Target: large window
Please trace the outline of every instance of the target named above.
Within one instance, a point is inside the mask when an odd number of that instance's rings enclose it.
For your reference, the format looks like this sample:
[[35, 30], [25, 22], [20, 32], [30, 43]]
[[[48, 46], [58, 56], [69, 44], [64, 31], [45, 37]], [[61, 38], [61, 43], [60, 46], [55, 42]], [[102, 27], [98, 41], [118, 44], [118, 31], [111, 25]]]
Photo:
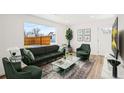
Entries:
[[[43, 45], [48, 44], [46, 45], [56, 43], [56, 31], [55, 27], [46, 26], [46, 25], [37, 24], [26, 22], [24, 24], [24, 31], [25, 41], [25, 45], [38, 45], [36, 44], [41, 45]], [[47, 42], [48, 43], [43, 43], [43, 42]]]

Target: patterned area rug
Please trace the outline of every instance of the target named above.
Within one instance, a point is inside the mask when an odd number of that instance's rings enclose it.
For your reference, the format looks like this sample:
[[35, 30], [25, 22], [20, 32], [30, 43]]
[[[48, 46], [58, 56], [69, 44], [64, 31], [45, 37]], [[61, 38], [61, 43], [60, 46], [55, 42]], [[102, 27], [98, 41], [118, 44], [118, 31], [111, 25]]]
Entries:
[[43, 66], [41, 66], [43, 74], [42, 77], [44, 79], [83, 79], [87, 78], [88, 75], [95, 61], [95, 58], [91, 56], [89, 60], [85, 61], [83, 61], [79, 60], [70, 70], [65, 73], [63, 74], [65, 75], [62, 75], [58, 72], [54, 70], [53, 69], [53, 65], [51, 63]]

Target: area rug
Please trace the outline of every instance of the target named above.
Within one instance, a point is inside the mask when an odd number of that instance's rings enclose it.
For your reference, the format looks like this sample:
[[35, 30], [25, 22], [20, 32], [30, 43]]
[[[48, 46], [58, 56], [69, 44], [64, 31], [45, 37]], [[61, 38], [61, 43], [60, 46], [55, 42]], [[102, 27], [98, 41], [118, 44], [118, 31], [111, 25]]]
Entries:
[[52, 69], [54, 68], [53, 67], [51, 63], [43, 66], [41, 66], [42, 70], [43, 74], [42, 72], [43, 76], [42, 74], [42, 79], [86, 79], [90, 71], [93, 66], [93, 65], [95, 62], [95, 61], [94, 57], [90, 57], [90, 59], [85, 61], [80, 60], [67, 72], [63, 75], [62, 75], [56, 71]]

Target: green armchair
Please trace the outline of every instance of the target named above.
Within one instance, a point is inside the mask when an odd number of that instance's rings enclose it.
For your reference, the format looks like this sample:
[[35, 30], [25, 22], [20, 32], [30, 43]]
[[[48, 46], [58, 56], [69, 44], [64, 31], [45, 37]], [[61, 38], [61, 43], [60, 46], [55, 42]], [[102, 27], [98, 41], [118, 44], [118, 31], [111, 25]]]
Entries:
[[35, 66], [26, 66], [26, 67], [22, 69], [21, 66], [21, 62], [14, 62], [16, 63], [12, 62], [11, 62], [5, 57], [6, 58], [2, 58], [4, 68], [6, 77], [8, 79], [41, 79], [42, 71], [39, 67]]
[[84, 60], [90, 59], [89, 58], [91, 50], [90, 45], [88, 44], [83, 44], [78, 48], [76, 49], [76, 53], [77, 57], [79, 57]]

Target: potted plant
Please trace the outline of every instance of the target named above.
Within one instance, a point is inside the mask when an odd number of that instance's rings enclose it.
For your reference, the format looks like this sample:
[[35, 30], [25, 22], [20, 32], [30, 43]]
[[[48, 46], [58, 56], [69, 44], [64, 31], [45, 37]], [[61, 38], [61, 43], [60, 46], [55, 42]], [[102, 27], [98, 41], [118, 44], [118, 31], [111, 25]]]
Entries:
[[65, 36], [68, 41], [68, 51], [71, 52], [72, 50], [72, 46], [71, 48], [70, 41], [71, 41], [73, 37], [73, 33], [71, 29], [69, 27], [66, 31], [66, 35]]

